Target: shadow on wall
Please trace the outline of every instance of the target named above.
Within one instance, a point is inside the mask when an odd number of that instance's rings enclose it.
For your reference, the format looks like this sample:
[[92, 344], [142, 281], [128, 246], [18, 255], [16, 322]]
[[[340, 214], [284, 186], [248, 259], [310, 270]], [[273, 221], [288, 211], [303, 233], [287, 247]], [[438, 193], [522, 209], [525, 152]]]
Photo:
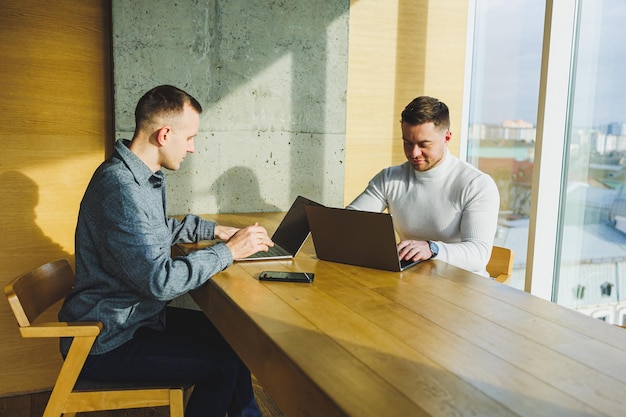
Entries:
[[[315, 190], [322, 190], [312, 198], [322, 199], [325, 187], [331, 182], [325, 180], [324, 161], [329, 138], [322, 140], [318, 149], [312, 149], [307, 136], [296, 133], [334, 133], [345, 130], [345, 105], [347, 86], [347, 28], [341, 29], [333, 23], [349, 10], [350, 1], [335, 2], [299, 0], [290, 2], [245, 2], [215, 2], [216, 8], [210, 15], [213, 19], [212, 26], [221, 28], [210, 40], [210, 67], [215, 69], [216, 76], [212, 78], [211, 93], [208, 100], [213, 111], [217, 110], [223, 116], [222, 106], [238, 96], [233, 102], [238, 104], [231, 112], [234, 116], [232, 127], [240, 123], [240, 129], [249, 131], [292, 132], [296, 134], [284, 156], [291, 162], [292, 169], [287, 176], [275, 180], [283, 186], [268, 188], [265, 193], [283, 206], [291, 196]], [[255, 211], [266, 211], [262, 207], [240, 202], [230, 207], [231, 211], [241, 211], [253, 207]], [[303, 152], [309, 157], [305, 166], [295, 163]], [[342, 169], [343, 154], [332, 165]], [[288, 56], [289, 65], [280, 64]], [[248, 115], [241, 124], [241, 113]], [[275, 67], [267, 76], [267, 69]], [[241, 96], [242, 85], [245, 93]]]
[[232, 213], [241, 212], [241, 207], [245, 208], [254, 207], [254, 212], [280, 212], [280, 208], [266, 202], [261, 195], [258, 179], [252, 169], [240, 166], [231, 168], [218, 177], [218, 178], [211, 186], [210, 193], [216, 197], [218, 213]]
[[[36, 266], [58, 258], [67, 258], [73, 263], [73, 256], [64, 250], [60, 245], [44, 234], [36, 222], [36, 216], [35, 209], [39, 200], [39, 190], [37, 184], [29, 177], [18, 171], [8, 171], [0, 174], [0, 194], [3, 198], [0, 202], [0, 243], [2, 247], [0, 254], [0, 269], [2, 273], [2, 286], [16, 276], [31, 269]], [[15, 244], [19, 240], [19, 244]]]
[[[42, 229], [37, 225], [35, 209], [39, 203], [40, 190], [36, 182], [19, 171], [7, 171], [0, 174], [0, 243], [3, 247], [0, 251], [0, 284], [2, 288], [14, 278], [38, 266], [54, 259], [67, 258], [73, 263], [75, 259], [59, 245], [43, 233]], [[58, 339], [22, 339], [18, 331], [15, 319], [10, 310], [9, 304], [3, 295], [4, 301], [0, 301], [0, 351], [4, 358], [0, 363], [0, 396], [49, 389], [61, 364], [61, 358], [58, 348]], [[41, 317], [41, 321], [55, 320], [56, 309], [52, 308]], [[0, 415], [4, 416], [4, 409], [0, 405]], [[15, 410], [6, 415], [21, 414]]]

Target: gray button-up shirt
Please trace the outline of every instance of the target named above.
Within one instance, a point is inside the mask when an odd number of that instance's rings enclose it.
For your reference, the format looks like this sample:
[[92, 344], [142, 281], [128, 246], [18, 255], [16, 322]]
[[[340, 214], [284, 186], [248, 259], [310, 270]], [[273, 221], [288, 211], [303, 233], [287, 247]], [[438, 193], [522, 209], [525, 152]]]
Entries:
[[[101, 321], [104, 327], [90, 354], [100, 354], [112, 350], [130, 339], [139, 327], [164, 328], [164, 309], [167, 302], [202, 285], [213, 275], [233, 263], [232, 254], [225, 244], [220, 243], [182, 257], [171, 258], [171, 245], [180, 242], [195, 242], [214, 238], [215, 224], [190, 214], [181, 221], [166, 217], [165, 178], [161, 171], [153, 172], [128, 148], [129, 141], [121, 140], [116, 143], [114, 154], [97, 169], [91, 180], [81, 203], [75, 237], [76, 265], [76, 286], [66, 299], [59, 314], [61, 321]], [[61, 340], [61, 351], [66, 354], [71, 340]]]

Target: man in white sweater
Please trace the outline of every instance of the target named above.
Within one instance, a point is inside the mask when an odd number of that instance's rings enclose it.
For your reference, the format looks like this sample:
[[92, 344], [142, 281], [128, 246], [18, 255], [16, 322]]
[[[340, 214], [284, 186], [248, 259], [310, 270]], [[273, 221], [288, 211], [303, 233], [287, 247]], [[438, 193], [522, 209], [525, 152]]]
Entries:
[[398, 248], [400, 259], [425, 260], [434, 258], [488, 277], [485, 267], [489, 259], [497, 226], [499, 207], [499, 193], [495, 183], [491, 177], [448, 152], [447, 145], [451, 138], [449, 112], [447, 105], [432, 97], [421, 96], [409, 103], [403, 111], [401, 120], [402, 138], [407, 162], [384, 169], [371, 180], [366, 189], [346, 208], [359, 210], [381, 212], [387, 209], [393, 215], [395, 228], [400, 238]]

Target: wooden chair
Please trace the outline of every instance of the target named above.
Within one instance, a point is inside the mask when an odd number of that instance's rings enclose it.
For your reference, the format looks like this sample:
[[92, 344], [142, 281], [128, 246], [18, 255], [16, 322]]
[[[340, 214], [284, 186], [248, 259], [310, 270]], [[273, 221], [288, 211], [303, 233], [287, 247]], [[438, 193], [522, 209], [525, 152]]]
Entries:
[[502, 247], [493, 246], [491, 256], [486, 268], [486, 269], [490, 276], [494, 278], [497, 282], [505, 283], [509, 280], [512, 274], [514, 256], [514, 252], [510, 249]]
[[153, 384], [113, 384], [77, 379], [90, 350], [102, 327], [101, 322], [61, 322], [33, 323], [39, 315], [65, 297], [74, 285], [75, 279], [73, 269], [65, 258], [41, 266], [15, 279], [5, 287], [5, 293], [18, 323], [23, 338], [50, 337], [73, 337], [69, 353], [64, 361], [48, 402], [43, 417], [62, 416], [74, 417], [77, 412], [169, 406], [171, 417], [184, 417], [184, 390], [189, 384], [175, 384], [168, 386]]

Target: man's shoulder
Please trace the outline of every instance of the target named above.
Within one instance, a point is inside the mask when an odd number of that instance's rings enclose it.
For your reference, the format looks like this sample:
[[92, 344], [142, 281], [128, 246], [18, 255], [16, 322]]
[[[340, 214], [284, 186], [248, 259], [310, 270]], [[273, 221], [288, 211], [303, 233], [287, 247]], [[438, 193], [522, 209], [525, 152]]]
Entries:
[[495, 188], [495, 182], [492, 177], [473, 165], [454, 156], [449, 160], [448, 171], [446, 175], [451, 184], [464, 188], [471, 185], [479, 188], [483, 188], [485, 187], [489, 189]]
[[466, 176], [470, 178], [486, 177], [491, 178], [490, 176], [475, 166], [466, 161], [460, 159], [455, 157], [456, 161], [455, 162], [454, 169], [460, 175]]
[[90, 189], [97, 189], [101, 191], [113, 191], [136, 183], [133, 173], [131, 171], [121, 159], [113, 157], [105, 161], [98, 167], [93, 176], [89, 186]]
[[390, 166], [385, 168], [380, 171], [380, 175], [390, 178], [407, 175], [412, 173], [413, 169], [411, 165], [407, 162], [397, 165]]
[[385, 187], [391, 184], [410, 182], [414, 176], [412, 168], [408, 162], [399, 165], [389, 166], [379, 171], [370, 181], [370, 185], [375, 184], [379, 187]]

